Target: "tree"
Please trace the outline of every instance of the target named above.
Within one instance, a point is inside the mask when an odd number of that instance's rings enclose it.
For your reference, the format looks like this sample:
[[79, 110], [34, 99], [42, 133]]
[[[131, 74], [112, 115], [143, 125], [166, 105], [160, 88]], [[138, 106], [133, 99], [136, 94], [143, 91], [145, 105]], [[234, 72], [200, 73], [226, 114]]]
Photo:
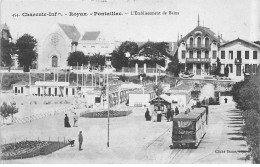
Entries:
[[163, 89], [160, 83], [160, 81], [158, 84], [153, 86], [153, 88], [155, 92], [156, 95], [159, 96], [163, 93]]
[[97, 68], [100, 66], [104, 66], [105, 64], [105, 56], [104, 55], [96, 54], [92, 55], [94, 56], [89, 56], [89, 60], [91, 65]]
[[153, 60], [155, 61], [161, 59], [165, 58], [165, 56], [170, 57], [169, 50], [169, 44], [166, 42], [162, 42], [156, 43], [152, 42], [148, 42], [146, 43], [139, 48], [139, 56], [143, 56], [148, 57]]
[[237, 106], [239, 109], [243, 110], [243, 116], [245, 120], [245, 125], [243, 128], [243, 130], [246, 135], [246, 139], [247, 143], [250, 147], [249, 152], [253, 160], [253, 164], [254, 163], [260, 164], [260, 90], [260, 84], [259, 86], [260, 79], [260, 75], [256, 75], [254, 76], [253, 76], [247, 80], [234, 84], [234, 85], [231, 92], [233, 96], [233, 100], [236, 102]]
[[126, 41], [124, 42], [119, 46], [118, 51], [119, 53], [123, 53], [124, 54], [129, 53], [130, 55], [131, 56], [132, 56], [138, 53], [138, 47], [137, 43], [129, 41]]
[[[112, 52], [112, 56], [111, 60], [112, 66], [118, 70], [122, 69], [122, 67], [126, 67], [128, 66], [130, 62], [129, 62], [138, 52], [138, 47], [137, 43], [129, 41], [125, 41], [117, 49]], [[127, 53], [129, 57], [126, 57]]]
[[178, 76], [180, 72], [180, 67], [182, 66], [180, 66], [178, 57], [177, 52], [178, 52], [177, 50], [175, 54], [171, 59], [171, 61], [168, 65], [167, 71], [168, 71], [172, 74], [174, 74], [174, 76]]
[[220, 75], [221, 67], [221, 63], [219, 58], [217, 56], [217, 60], [216, 63], [217, 61], [217, 66], [214, 73], [216, 75]]
[[19, 110], [13, 105], [9, 105], [5, 102], [4, 101], [1, 107], [0, 106], [1, 115], [3, 118], [3, 123], [5, 118], [6, 120], [8, 116], [9, 118], [10, 114], [12, 117], [12, 121], [13, 119], [13, 115], [17, 113], [18, 113]]
[[229, 68], [227, 64], [224, 70], [224, 73], [227, 78], [229, 74]]
[[20, 67], [24, 67], [24, 71], [27, 72], [29, 71], [30, 66], [32, 66], [32, 63], [36, 60], [38, 55], [36, 49], [37, 44], [37, 40], [32, 36], [28, 34], [24, 34], [24, 35], [20, 37], [17, 41], [15, 45], [17, 50], [16, 51], [16, 52], [18, 56], [18, 62], [20, 66]]
[[1, 40], [1, 66], [6, 66], [4, 67], [11, 66], [12, 64], [12, 60], [11, 56], [13, 52], [14, 46], [14, 44], [13, 43], [8, 41], [9, 40], [5, 40], [3, 37]]
[[81, 66], [82, 64], [85, 65], [88, 63], [88, 57], [84, 55], [84, 53], [80, 51], [74, 51], [76, 52], [71, 52], [68, 58], [67, 59], [68, 66], [77, 66], [77, 65]]

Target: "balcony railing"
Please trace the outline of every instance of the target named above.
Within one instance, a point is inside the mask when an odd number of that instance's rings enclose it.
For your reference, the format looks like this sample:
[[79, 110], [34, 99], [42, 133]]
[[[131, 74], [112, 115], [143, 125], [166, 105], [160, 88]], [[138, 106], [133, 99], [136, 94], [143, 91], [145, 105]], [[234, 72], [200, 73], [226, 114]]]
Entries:
[[186, 63], [210, 63], [210, 58], [186, 58]]
[[206, 49], [210, 50], [210, 45], [208, 44], [194, 44], [190, 45], [192, 44], [187, 44], [186, 48], [187, 46], [187, 49]]

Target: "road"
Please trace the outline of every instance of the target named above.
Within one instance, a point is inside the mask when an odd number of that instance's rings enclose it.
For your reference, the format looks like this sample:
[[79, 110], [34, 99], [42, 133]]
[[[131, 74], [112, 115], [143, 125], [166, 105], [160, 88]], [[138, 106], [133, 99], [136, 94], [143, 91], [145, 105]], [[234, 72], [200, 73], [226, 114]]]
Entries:
[[[247, 147], [242, 133], [240, 129], [243, 123], [241, 116], [241, 111], [235, 109], [235, 104], [230, 102], [229, 104], [224, 104], [217, 106], [210, 106], [209, 116], [209, 123], [207, 132], [202, 141], [197, 149], [170, 149], [171, 141], [171, 127], [172, 123], [165, 120], [161, 122], [148, 122], [144, 120], [145, 109], [141, 109], [133, 108], [133, 113], [126, 117], [110, 118], [110, 148], [106, 147], [107, 139], [107, 118], [80, 118], [79, 127], [63, 128], [63, 114], [25, 124], [6, 126], [1, 128], [1, 133], [2, 141], [12, 141], [26, 138], [33, 139], [48, 140], [49, 136], [53, 140], [61, 139], [64, 137], [77, 140], [77, 134], [82, 129], [84, 138], [83, 145], [83, 151], [78, 151], [78, 141], [74, 147], [67, 147], [48, 155], [25, 159], [3, 161], [2, 163], [166, 163], [181, 164], [185, 163], [192, 164], [201, 163], [205, 164], [226, 163], [252, 163], [244, 160], [247, 153]], [[71, 121], [72, 119], [72, 113], [68, 113]]]

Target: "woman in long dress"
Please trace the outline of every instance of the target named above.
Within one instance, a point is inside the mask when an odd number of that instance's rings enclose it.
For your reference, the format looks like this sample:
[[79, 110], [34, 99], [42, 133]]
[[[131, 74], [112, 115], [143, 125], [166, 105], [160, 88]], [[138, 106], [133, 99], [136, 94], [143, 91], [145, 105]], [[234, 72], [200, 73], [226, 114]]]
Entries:
[[71, 127], [70, 122], [69, 124], [69, 119], [67, 115], [68, 114], [65, 114], [64, 125], [66, 127]]

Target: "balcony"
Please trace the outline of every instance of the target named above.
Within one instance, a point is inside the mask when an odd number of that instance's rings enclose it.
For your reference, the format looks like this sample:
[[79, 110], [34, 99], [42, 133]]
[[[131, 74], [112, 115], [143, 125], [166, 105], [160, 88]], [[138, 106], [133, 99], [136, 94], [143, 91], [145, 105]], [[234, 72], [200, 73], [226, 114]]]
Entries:
[[240, 58], [235, 58], [235, 64], [242, 64], [242, 59]]
[[187, 50], [210, 50], [211, 48], [209, 44], [204, 45], [206, 44], [192, 44], [194, 45], [187, 44], [186, 46]]
[[186, 63], [210, 63], [210, 58], [186, 58]]

